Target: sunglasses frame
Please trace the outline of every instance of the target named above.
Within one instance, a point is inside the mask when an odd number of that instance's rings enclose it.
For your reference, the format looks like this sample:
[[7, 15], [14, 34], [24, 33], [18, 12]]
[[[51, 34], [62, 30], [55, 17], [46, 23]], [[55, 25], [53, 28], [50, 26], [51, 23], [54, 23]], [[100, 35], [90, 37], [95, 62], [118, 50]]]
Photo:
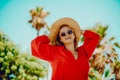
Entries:
[[73, 31], [71, 30], [66, 31], [68, 32], [62, 32], [60, 35], [60, 36], [65, 37], [67, 33], [68, 34], [70, 34], [68, 35], [73, 34]]

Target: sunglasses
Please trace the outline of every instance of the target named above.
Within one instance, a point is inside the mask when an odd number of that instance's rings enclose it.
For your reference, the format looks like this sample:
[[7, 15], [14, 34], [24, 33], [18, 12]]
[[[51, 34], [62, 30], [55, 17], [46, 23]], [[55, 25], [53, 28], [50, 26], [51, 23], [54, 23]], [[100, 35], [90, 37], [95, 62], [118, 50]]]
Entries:
[[67, 32], [63, 32], [59, 35], [63, 37], [66, 36], [66, 33], [68, 34], [72, 34], [74, 32], [72, 30], [68, 30]]

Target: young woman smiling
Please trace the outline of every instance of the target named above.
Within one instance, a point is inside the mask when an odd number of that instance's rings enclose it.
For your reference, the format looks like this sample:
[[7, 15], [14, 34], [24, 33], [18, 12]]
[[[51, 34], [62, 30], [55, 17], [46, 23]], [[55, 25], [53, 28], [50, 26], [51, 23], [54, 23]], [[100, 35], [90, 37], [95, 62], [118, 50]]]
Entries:
[[[49, 37], [48, 37], [45, 35], [39, 36], [33, 40], [32, 41], [31, 43], [32, 55], [44, 60], [50, 62], [52, 69], [52, 75], [51, 80], [88, 80], [89, 64], [89, 59], [91, 56], [97, 45], [99, 41], [99, 35], [91, 31], [87, 30], [81, 30], [80, 27], [76, 21], [71, 18], [62, 18], [53, 23], [53, 24], [51, 28]], [[84, 38], [84, 44], [78, 47], [78, 43], [82, 34]]]

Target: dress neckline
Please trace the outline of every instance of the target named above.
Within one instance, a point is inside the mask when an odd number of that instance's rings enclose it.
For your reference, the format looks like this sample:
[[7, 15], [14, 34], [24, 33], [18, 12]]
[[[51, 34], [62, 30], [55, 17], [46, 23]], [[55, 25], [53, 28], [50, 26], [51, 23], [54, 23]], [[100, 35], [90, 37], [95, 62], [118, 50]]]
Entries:
[[77, 52], [77, 58], [75, 58], [75, 57], [71, 51], [67, 49], [63, 46], [63, 49], [69, 53], [75, 61], [77, 61], [79, 57], [78, 49], [77, 47], [75, 51]]

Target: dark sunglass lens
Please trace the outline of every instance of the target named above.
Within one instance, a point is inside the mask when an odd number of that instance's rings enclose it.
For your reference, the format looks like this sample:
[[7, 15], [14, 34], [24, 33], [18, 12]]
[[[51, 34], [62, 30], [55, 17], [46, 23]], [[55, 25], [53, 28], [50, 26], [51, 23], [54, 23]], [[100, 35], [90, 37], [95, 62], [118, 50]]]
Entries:
[[72, 34], [72, 30], [70, 30], [69, 29], [68, 34]]
[[65, 36], [65, 35], [64, 31], [62, 34], [61, 32], [61, 36]]

